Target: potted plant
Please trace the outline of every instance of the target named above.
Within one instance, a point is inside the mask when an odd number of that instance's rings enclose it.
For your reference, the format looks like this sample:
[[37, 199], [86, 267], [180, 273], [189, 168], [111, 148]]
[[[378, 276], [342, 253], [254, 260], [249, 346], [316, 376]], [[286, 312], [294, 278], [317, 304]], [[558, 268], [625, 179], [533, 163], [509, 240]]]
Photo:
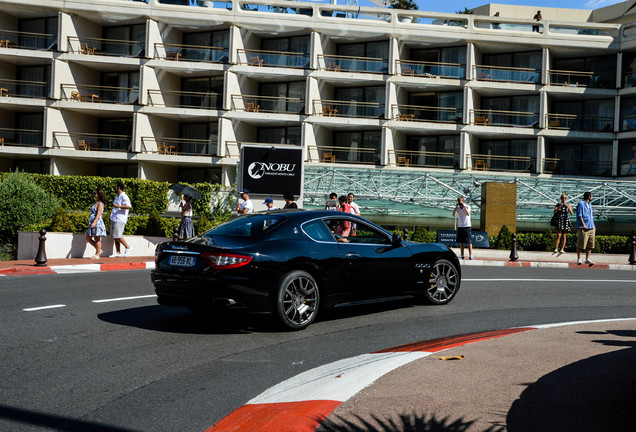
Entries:
[[[417, 10], [418, 8], [417, 4], [415, 0], [392, 0], [389, 7], [394, 9], [413, 10]], [[400, 22], [412, 22], [413, 18], [412, 16], [401, 16], [398, 18]]]

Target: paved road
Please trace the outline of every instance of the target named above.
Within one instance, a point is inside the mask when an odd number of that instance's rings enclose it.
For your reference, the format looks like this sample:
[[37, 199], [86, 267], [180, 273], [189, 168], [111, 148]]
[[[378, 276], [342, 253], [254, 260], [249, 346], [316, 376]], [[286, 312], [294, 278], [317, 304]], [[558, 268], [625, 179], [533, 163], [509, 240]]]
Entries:
[[262, 321], [226, 320], [222, 322], [198, 319], [185, 310], [156, 306], [147, 270], [73, 275], [26, 276], [0, 280], [0, 430], [145, 431], [202, 431], [266, 389], [301, 372], [341, 359], [398, 345], [459, 334], [549, 322], [636, 316], [636, 298], [633, 272], [596, 270], [592, 273], [573, 270], [465, 267], [463, 288], [452, 303], [440, 308], [402, 303], [351, 309], [327, 316], [303, 332], [281, 333]]

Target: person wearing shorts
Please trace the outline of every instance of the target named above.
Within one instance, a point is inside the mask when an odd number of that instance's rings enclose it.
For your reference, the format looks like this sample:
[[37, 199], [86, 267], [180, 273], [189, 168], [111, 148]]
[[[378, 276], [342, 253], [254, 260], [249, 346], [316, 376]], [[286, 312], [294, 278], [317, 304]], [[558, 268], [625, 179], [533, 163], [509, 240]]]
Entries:
[[591, 203], [593, 196], [592, 192], [585, 192], [582, 201], [578, 203], [576, 210], [577, 224], [577, 264], [580, 265], [582, 264], [581, 254], [584, 249], [586, 255], [585, 264], [592, 265], [595, 263], [590, 259], [591, 252], [595, 245], [595, 228], [593, 216], [593, 209]]
[[[122, 257], [126, 257], [130, 255], [132, 249], [128, 244], [123, 237], [123, 233], [128, 217], [129, 210], [131, 209], [131, 202], [124, 190], [125, 186], [120, 180], [116, 184], [115, 190], [117, 195], [114, 201], [113, 207], [110, 218], [111, 222], [111, 235], [114, 240], [115, 251], [110, 256], [111, 258]], [[121, 245], [123, 245], [125, 249], [122, 255], [121, 251]]]
[[457, 215], [459, 219], [458, 224], [458, 228], [456, 240], [460, 245], [460, 250], [461, 252], [460, 259], [464, 259], [464, 244], [468, 244], [469, 260], [473, 260], [471, 236], [471, 219], [470, 221], [471, 210], [469, 205], [465, 204], [464, 197], [458, 197], [456, 206], [453, 212], [453, 218]]

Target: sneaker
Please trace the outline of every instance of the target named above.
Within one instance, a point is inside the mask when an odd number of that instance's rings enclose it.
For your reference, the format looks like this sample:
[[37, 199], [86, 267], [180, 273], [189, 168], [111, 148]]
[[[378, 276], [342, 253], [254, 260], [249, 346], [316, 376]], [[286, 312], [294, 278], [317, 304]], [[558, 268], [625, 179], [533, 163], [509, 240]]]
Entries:
[[461, 259], [465, 259], [464, 255], [460, 255], [459, 258]]
[[586, 259], [585, 262], [585, 264], [593, 265], [596, 264], [592, 261], [588, 259]]
[[123, 254], [123, 257], [125, 257], [129, 256], [132, 250], [132, 248], [130, 247], [128, 248], [126, 248]]
[[108, 257], [112, 258], [116, 258], [121, 257], [123, 256], [119, 253], [115, 253], [117, 252], [114, 253]]
[[469, 260], [474, 260], [473, 256], [469, 256]]
[[563, 248], [560, 252], [561, 254], [565, 254], [566, 252]]
[[582, 264], [582, 260], [580, 259], [578, 259], [577, 262], [578, 265], [581, 265]]
[[555, 248], [553, 252], [554, 253], [558, 253], [559, 252], [558, 249]]

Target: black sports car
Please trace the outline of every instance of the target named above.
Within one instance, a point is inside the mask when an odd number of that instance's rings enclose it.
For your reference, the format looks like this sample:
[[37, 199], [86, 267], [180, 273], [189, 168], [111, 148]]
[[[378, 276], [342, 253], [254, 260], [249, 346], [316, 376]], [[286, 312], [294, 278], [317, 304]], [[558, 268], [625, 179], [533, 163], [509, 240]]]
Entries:
[[[288, 329], [302, 329], [312, 323], [321, 309], [325, 308], [419, 296], [434, 304], [445, 304], [451, 301], [460, 287], [461, 273], [459, 261], [454, 253], [442, 244], [423, 244], [408, 242], [362, 218], [341, 212], [331, 211], [279, 210], [240, 216], [186, 241], [165, 242], [157, 246], [155, 257], [156, 266], [151, 275], [159, 303], [163, 305], [184, 306], [198, 312], [215, 309], [274, 314]], [[344, 237], [339, 234], [348, 231], [357, 234]]]

